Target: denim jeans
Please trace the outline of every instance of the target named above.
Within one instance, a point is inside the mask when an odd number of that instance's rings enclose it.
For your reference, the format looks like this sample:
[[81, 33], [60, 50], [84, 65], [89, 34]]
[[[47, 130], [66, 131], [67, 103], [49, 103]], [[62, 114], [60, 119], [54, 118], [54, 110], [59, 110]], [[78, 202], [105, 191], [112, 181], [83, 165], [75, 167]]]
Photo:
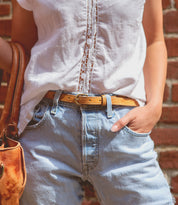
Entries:
[[56, 99], [52, 101], [45, 99], [40, 102], [35, 109], [33, 118], [22, 134], [20, 141], [24, 149], [27, 169], [27, 184], [23, 195], [20, 202], [21, 205], [81, 205], [82, 195], [81, 182], [87, 180], [92, 183], [98, 195], [101, 205], [172, 205], [174, 204], [169, 187], [156, 159], [157, 155], [154, 149], [154, 144], [148, 133], [137, 133], [126, 127], [115, 133], [111, 132], [111, 126], [134, 107], [111, 106], [109, 96], [108, 99], [108, 107], [94, 106], [80, 106], [70, 103], [57, 103]]

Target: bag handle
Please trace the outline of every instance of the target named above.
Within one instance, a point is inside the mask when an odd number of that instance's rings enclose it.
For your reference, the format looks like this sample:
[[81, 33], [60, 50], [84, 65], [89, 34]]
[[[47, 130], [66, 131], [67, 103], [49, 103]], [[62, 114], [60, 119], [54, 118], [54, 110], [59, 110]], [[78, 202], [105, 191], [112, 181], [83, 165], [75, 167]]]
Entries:
[[12, 61], [11, 74], [9, 83], [6, 97], [3, 111], [1, 116], [0, 123], [0, 131], [2, 132], [4, 128], [5, 128], [8, 123], [12, 105], [14, 93], [16, 82], [17, 75], [18, 71], [18, 67], [19, 53], [17, 47], [13, 44], [12, 43], [10, 44], [13, 52], [13, 57]]
[[0, 137], [2, 141], [5, 141], [4, 137], [7, 136], [12, 138], [16, 138], [18, 134], [18, 130], [17, 127], [19, 115], [20, 105], [20, 101], [23, 88], [23, 83], [24, 73], [26, 65], [25, 52], [22, 46], [18, 43], [11, 42], [10, 44], [12, 49], [13, 55], [11, 73], [10, 79], [8, 87], [7, 94], [3, 111], [1, 116], [0, 123], [0, 129], [1, 135]]
[[24, 48], [19, 44], [16, 43], [16, 45], [19, 51], [19, 69], [17, 78], [16, 83], [16, 87], [15, 89], [13, 102], [12, 107], [12, 111], [10, 121], [10, 123], [15, 123], [17, 126], [18, 122], [20, 109], [21, 97], [23, 89], [24, 78], [24, 74], [26, 67], [26, 57]]

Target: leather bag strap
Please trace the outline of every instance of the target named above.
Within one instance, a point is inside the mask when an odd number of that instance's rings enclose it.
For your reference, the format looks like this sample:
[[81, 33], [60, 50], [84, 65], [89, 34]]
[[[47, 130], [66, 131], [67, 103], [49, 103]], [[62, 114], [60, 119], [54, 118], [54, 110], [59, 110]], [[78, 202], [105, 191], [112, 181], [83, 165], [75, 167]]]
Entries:
[[24, 78], [24, 74], [26, 66], [25, 53], [24, 49], [21, 45], [16, 43], [17, 48], [18, 46], [19, 54], [19, 70], [17, 78], [16, 87], [15, 89], [13, 102], [12, 106], [12, 110], [10, 122], [18, 123], [20, 108], [21, 97], [23, 89]]
[[11, 113], [11, 109], [13, 101], [14, 91], [15, 89], [17, 76], [18, 72], [19, 54], [17, 47], [12, 43], [9, 45], [11, 45], [13, 53], [12, 65], [11, 69], [11, 73], [10, 80], [8, 86], [8, 88], [5, 101], [4, 108], [1, 116], [0, 123], [0, 131], [2, 132], [3, 130], [7, 125], [9, 121], [9, 118]]
[[14, 138], [16, 137], [18, 133], [17, 126], [19, 116], [20, 104], [21, 96], [23, 88], [23, 82], [25, 67], [26, 67], [25, 52], [23, 48], [20, 44], [16, 43], [10, 43], [13, 53], [13, 58], [12, 63], [11, 74], [7, 92], [4, 108], [1, 117], [0, 122], [0, 126], [1, 138], [3, 138], [2, 133], [6, 132], [6, 136]]
[[16, 85], [14, 93], [14, 96], [12, 105], [12, 109], [10, 118], [9, 123], [7, 127], [7, 136], [11, 137], [12, 138], [18, 138], [18, 131], [17, 127], [19, 118], [20, 107], [22, 91], [23, 91], [24, 75], [24, 74], [26, 67], [26, 57], [24, 48], [19, 44], [16, 43], [15, 45], [17, 46], [19, 53], [19, 60], [18, 71], [18, 75], [16, 81]]

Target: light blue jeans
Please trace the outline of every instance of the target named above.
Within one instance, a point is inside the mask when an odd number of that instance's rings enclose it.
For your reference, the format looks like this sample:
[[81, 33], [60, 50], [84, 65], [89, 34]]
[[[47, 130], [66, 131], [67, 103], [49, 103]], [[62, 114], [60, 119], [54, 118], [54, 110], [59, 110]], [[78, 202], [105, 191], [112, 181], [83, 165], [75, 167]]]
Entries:
[[95, 106], [80, 106], [70, 103], [57, 103], [56, 98], [52, 101], [44, 99], [40, 103], [35, 109], [33, 119], [29, 124], [21, 136], [20, 141], [24, 149], [27, 169], [27, 184], [23, 195], [20, 202], [21, 205], [81, 205], [82, 197], [82, 191], [81, 187], [82, 181], [87, 180], [92, 183], [97, 193], [99, 199], [102, 205], [174, 205], [169, 187], [157, 162], [157, 155], [154, 149], [154, 145], [148, 133], [136, 133], [127, 127], [115, 133], [111, 132], [111, 126], [134, 107], [111, 106], [110, 96], [107, 96], [107, 107]]

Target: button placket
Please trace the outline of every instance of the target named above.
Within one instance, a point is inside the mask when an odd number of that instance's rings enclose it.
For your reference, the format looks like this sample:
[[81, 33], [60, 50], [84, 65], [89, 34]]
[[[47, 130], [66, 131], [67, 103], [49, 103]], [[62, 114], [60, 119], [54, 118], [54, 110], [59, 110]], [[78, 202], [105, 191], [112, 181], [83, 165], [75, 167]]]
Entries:
[[94, 60], [96, 44], [96, 34], [97, 28], [96, 30], [97, 18], [97, 0], [88, 0], [87, 3], [87, 22], [86, 39], [83, 56], [82, 58], [81, 65], [79, 81], [78, 90], [80, 92], [87, 94], [90, 92], [91, 77], [93, 69], [94, 64]]

